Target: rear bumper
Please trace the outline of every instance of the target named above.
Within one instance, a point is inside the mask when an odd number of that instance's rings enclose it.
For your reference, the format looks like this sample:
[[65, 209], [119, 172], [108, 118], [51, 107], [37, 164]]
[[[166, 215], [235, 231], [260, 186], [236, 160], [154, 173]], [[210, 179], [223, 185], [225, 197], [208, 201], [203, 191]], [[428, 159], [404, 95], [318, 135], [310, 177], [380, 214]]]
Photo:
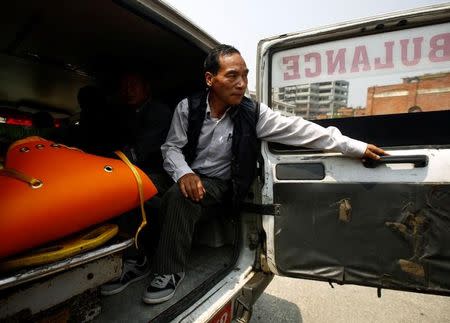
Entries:
[[71, 269], [104, 257], [115, 254], [133, 245], [133, 239], [129, 239], [127, 240], [110, 245], [104, 246], [89, 252], [85, 253], [50, 264], [12, 274], [4, 277], [0, 277], [0, 291], [12, 287], [28, 282]]
[[[133, 244], [133, 238], [104, 246], [85, 253], [49, 264], [29, 269], [21, 270], [0, 276], [0, 320], [18, 316], [30, 319], [39, 313], [49, 310], [78, 297], [121, 275], [122, 259], [122, 251]], [[92, 304], [86, 301], [86, 308]]]

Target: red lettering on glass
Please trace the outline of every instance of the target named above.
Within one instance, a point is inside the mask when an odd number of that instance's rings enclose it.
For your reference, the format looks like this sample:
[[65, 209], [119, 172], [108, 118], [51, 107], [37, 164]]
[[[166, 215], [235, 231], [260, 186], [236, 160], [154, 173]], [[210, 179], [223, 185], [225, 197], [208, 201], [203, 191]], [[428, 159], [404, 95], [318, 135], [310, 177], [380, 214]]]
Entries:
[[334, 50], [330, 50], [326, 51], [327, 59], [328, 71], [328, 75], [332, 75], [335, 71], [338, 64], [339, 64], [339, 66], [338, 73], [341, 74], [346, 72], [345, 63], [345, 55], [346, 49], [344, 48], [340, 48], [342, 49], [339, 49], [337, 54], [334, 60], [333, 59]]
[[450, 33], [443, 33], [445, 34], [440, 34], [432, 37], [430, 40], [430, 47], [431, 49], [429, 55], [429, 60], [432, 62], [437, 62], [450, 61]]
[[393, 53], [394, 41], [384, 42], [385, 50], [385, 62], [383, 63], [381, 62], [381, 58], [379, 57], [375, 58], [374, 63], [374, 68], [377, 69], [392, 68], [394, 67], [393, 60]]
[[321, 73], [321, 56], [319, 53], [315, 52], [313, 53], [309, 53], [305, 55], [305, 62], [309, 62], [313, 59], [315, 62], [315, 69], [314, 73], [310, 68], [305, 68], [305, 76], [308, 77], [315, 77], [320, 75]]
[[408, 66], [412, 66], [417, 65], [420, 61], [422, 53], [421, 54], [422, 47], [423, 37], [419, 37], [417, 38], [413, 38], [414, 56], [415, 57], [411, 60], [408, 59], [408, 57], [409, 39], [406, 39], [400, 40], [401, 48], [401, 58], [403, 65]]
[[360, 71], [359, 66], [363, 64], [362, 69], [363, 71], [367, 71], [371, 69], [369, 62], [369, 60], [366, 47], [364, 45], [362, 46], [357, 46], [355, 49], [354, 56], [353, 58], [351, 72], [358, 72]]
[[284, 73], [284, 80], [293, 80], [298, 79], [300, 78], [299, 69], [299, 55], [294, 55], [296, 56], [283, 57], [283, 64], [287, 65], [285, 69], [289, 71]]

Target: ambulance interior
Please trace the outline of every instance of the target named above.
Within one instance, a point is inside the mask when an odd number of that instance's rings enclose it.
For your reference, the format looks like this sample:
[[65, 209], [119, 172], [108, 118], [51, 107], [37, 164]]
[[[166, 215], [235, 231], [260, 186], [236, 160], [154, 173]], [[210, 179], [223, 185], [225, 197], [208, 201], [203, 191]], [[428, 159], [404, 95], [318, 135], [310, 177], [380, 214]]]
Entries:
[[[75, 132], [80, 111], [77, 99], [79, 89], [87, 85], [94, 85], [106, 88], [116, 72], [130, 65], [140, 68], [150, 79], [154, 95], [161, 101], [174, 108], [179, 100], [189, 93], [203, 88], [203, 76], [202, 67], [205, 51], [192, 42], [145, 15], [145, 10], [127, 2], [102, 1], [65, 1], [47, 0], [35, 2], [21, 1], [5, 2], [1, 5], [0, 16], [2, 23], [0, 31], [0, 169], [4, 164], [7, 148], [12, 142], [30, 135], [46, 136], [46, 132], [33, 127], [31, 115], [39, 111], [48, 111], [55, 118], [54, 132], [61, 143], [71, 145], [75, 138], [70, 138]], [[138, 319], [166, 319], [180, 310], [192, 304], [231, 269], [237, 257], [237, 225], [233, 224], [228, 213], [199, 222], [187, 270], [187, 277], [171, 301], [155, 306], [146, 306], [141, 301], [141, 296], [149, 281], [145, 279], [129, 287], [118, 295], [100, 298], [101, 313], [97, 320], [103, 321], [126, 320], [131, 310]], [[45, 274], [45, 265], [41, 267], [26, 267], [13, 272], [0, 272], [0, 308], [3, 302], [13, 299], [18, 289], [25, 289], [43, 279], [52, 279], [52, 275]], [[46, 278], [36, 277], [30, 281], [1, 286], [11, 277], [19, 277], [40, 269]], [[87, 283], [85, 292], [98, 293], [99, 286], [91, 286]], [[124, 238], [112, 238], [105, 246], [122, 243]], [[33, 315], [46, 310], [45, 306], [31, 311]], [[6, 317], [10, 318], [17, 314], [8, 312]]]

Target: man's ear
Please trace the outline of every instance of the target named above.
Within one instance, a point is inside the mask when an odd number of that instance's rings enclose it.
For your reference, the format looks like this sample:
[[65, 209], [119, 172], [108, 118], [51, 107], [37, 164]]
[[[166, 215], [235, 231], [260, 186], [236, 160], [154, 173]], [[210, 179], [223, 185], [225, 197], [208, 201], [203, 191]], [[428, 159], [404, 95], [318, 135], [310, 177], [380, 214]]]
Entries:
[[207, 86], [210, 87], [212, 86], [213, 79], [214, 75], [210, 72], [205, 72], [205, 81]]

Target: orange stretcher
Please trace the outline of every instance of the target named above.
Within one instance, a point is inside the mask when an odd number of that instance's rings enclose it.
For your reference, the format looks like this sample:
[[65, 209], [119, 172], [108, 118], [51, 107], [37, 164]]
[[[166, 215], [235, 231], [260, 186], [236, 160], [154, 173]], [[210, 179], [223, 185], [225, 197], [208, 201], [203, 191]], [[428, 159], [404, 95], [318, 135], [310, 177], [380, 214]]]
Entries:
[[148, 177], [138, 168], [130, 164], [122, 154], [118, 153], [124, 161], [93, 155], [37, 137], [29, 137], [12, 144], [7, 153], [3, 169], [0, 169], [0, 259], [66, 236], [119, 215], [140, 205], [143, 212], [143, 202], [156, 194], [157, 190]]

